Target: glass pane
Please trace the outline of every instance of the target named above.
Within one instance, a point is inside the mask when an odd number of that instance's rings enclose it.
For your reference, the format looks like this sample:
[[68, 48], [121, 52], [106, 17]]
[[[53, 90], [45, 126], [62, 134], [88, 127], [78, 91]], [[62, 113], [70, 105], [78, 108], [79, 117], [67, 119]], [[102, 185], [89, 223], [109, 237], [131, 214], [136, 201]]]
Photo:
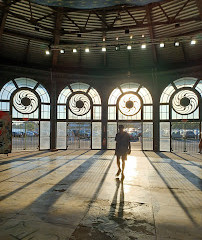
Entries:
[[143, 106], [143, 112], [144, 110], [143, 115], [143, 119], [146, 120], [152, 120], [153, 118], [153, 106]]
[[153, 150], [153, 123], [149, 123], [151, 122], [147, 123], [143, 123], [143, 150]]
[[184, 87], [191, 87], [191, 89], [194, 85], [197, 79], [195, 78], [186, 77], [179, 79], [175, 81], [174, 82], [175, 85], [178, 89]]
[[57, 108], [57, 119], [66, 119], [66, 105], [58, 105]]
[[39, 148], [39, 124], [38, 122], [30, 121], [13, 121], [12, 126], [12, 150], [34, 150], [38, 150]]
[[161, 122], [160, 125], [160, 151], [170, 151], [170, 122]]
[[70, 85], [71, 87], [74, 92], [79, 91], [87, 92], [87, 91], [90, 86], [88, 84], [82, 83], [74, 83]]
[[85, 120], [90, 120], [91, 118], [91, 111], [90, 111], [86, 114], [82, 116], [78, 116], [74, 114], [69, 110], [68, 113], [68, 118], [70, 119], [74, 119], [78, 120], [76, 119]]
[[0, 92], [0, 100], [10, 100], [11, 95], [14, 90], [16, 90], [16, 88], [13, 82], [11, 81], [10, 81], [4, 85]]
[[41, 121], [40, 124], [40, 150], [43, 150], [50, 149], [50, 122], [48, 121]]
[[58, 98], [58, 103], [61, 103], [66, 104], [67, 102], [68, 97], [69, 97], [72, 92], [71, 91], [68, 87], [69, 86], [65, 87], [66, 88], [62, 90]]
[[121, 120], [141, 120], [141, 109], [138, 113], [132, 116], [128, 116], [124, 115], [119, 111], [118, 112], [118, 119]]
[[101, 149], [102, 132], [101, 129], [101, 122], [93, 122], [92, 125], [92, 149]]
[[123, 131], [125, 131], [129, 134], [130, 138], [131, 146], [131, 150], [142, 150], [142, 123], [138, 122], [128, 122], [124, 121], [126, 122], [119, 122], [118, 125], [123, 125], [125, 130]]
[[116, 106], [109, 106], [108, 109], [108, 120], [116, 120]]
[[68, 149], [90, 149], [91, 147], [91, 123], [85, 122], [86, 123], [73, 122], [69, 122], [67, 125], [67, 145]]
[[96, 120], [101, 120], [101, 106], [94, 106], [93, 109], [93, 119]]
[[88, 93], [90, 96], [93, 102], [93, 104], [101, 104], [101, 99], [97, 91], [93, 88], [91, 88]]
[[119, 88], [117, 88], [113, 90], [109, 98], [108, 104], [115, 105], [116, 105], [118, 98], [122, 93]]
[[150, 93], [146, 88], [142, 87], [138, 92], [138, 94], [142, 97], [143, 103], [144, 104], [152, 104], [152, 98]]
[[196, 89], [199, 93], [200, 93], [200, 94], [202, 98], [202, 80], [197, 84]]
[[46, 89], [40, 84], [37, 88], [36, 91], [39, 95], [41, 99], [41, 102], [44, 103], [50, 103], [50, 100], [49, 95]]
[[66, 144], [67, 137], [67, 133], [66, 135], [67, 129], [66, 130], [67, 126], [67, 123], [65, 122], [58, 122], [57, 125], [57, 149], [66, 149], [67, 147], [67, 142]]
[[123, 84], [120, 86], [123, 92], [126, 92], [131, 91], [136, 92], [140, 85], [141, 84], [135, 83], [127, 83]]
[[170, 98], [172, 94], [173, 94], [175, 90], [173, 86], [171, 84], [167, 86], [164, 90], [162, 94], [160, 99], [160, 103], [169, 103]]
[[38, 115], [39, 110], [38, 107], [36, 111], [30, 114], [24, 114], [18, 112], [18, 110], [17, 112], [13, 106], [12, 111], [12, 118], [23, 118], [34, 119], [38, 119], [39, 117], [39, 113]]
[[37, 81], [34, 80], [29, 78], [18, 78], [16, 79], [15, 80], [15, 81], [20, 89], [20, 87], [27, 87], [32, 89], [36, 86], [37, 82]]
[[0, 102], [0, 110], [3, 111], [9, 111], [10, 109], [10, 103], [8, 102]]
[[177, 152], [186, 152], [197, 153], [199, 149], [198, 150], [200, 135], [200, 126], [199, 122], [188, 122], [184, 121], [186, 122], [173, 122], [172, 125], [172, 139], [171, 143], [172, 147], [172, 151]]
[[109, 122], [107, 126], [107, 148], [110, 149], [115, 149], [116, 141], [115, 143], [115, 138], [117, 131], [117, 123], [115, 122]]
[[41, 118], [44, 119], [50, 119], [50, 105], [43, 105], [42, 103], [41, 108]]
[[169, 118], [169, 105], [160, 105], [160, 120], [168, 120]]
[[199, 119], [199, 108], [197, 108], [194, 112], [188, 115], [183, 115], [176, 113], [173, 109], [172, 112], [172, 119]]

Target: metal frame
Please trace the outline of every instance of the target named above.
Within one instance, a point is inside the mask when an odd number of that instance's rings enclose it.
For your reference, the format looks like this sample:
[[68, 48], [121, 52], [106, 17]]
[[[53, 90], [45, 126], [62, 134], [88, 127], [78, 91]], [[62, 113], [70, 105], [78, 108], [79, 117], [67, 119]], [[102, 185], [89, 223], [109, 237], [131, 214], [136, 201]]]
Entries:
[[[201, 101], [201, 97], [199, 93], [195, 88], [199, 82], [200, 80], [198, 79], [194, 85], [194, 87], [183, 87], [178, 89], [173, 83], [173, 82], [171, 83], [175, 89], [175, 90], [170, 97], [169, 103], [160, 103], [160, 105], [158, 106], [164, 105], [168, 105], [169, 107], [169, 119], [160, 120], [159, 123], [160, 124], [162, 122], [169, 122], [170, 124], [170, 153], [172, 150], [172, 123], [176, 122], [180, 122], [180, 119], [172, 119], [172, 110], [173, 110], [178, 114], [183, 115], [187, 115], [191, 114], [199, 108], [199, 119], [187, 119], [187, 122], [199, 122], [200, 130], [201, 131], [202, 131], [201, 126], [202, 128], [200, 116], [201, 116], [201, 110], [202, 112], [200, 101]], [[189, 90], [193, 92], [197, 95], [198, 99], [198, 106], [192, 113], [186, 114], [182, 114], [178, 113], [173, 109], [172, 105], [172, 101], [174, 97], [178, 92], [182, 91], [183, 90]], [[160, 112], [160, 107], [159, 110]]]
[[[107, 122], [112, 122], [117, 123], [117, 132], [118, 130], [118, 126], [119, 122], [135, 123], [136, 122], [141, 123], [141, 127], [143, 132], [143, 123], [146, 122], [152, 122], [153, 124], [153, 116], [154, 112], [153, 110], [152, 116], [152, 120], [144, 120], [143, 117], [144, 116], [143, 109], [144, 106], [152, 106], [153, 108], [153, 102], [152, 103], [150, 104], [144, 104], [143, 101], [142, 97], [138, 94], [139, 90], [144, 86], [142, 86], [141, 83], [136, 92], [132, 91], [123, 92], [120, 86], [120, 84], [118, 87], [122, 93], [118, 98], [116, 102], [116, 104], [108, 104], [108, 108], [110, 106], [115, 106], [116, 108], [116, 119], [112, 120], [107, 120]], [[137, 120], [120, 120], [118, 115], [118, 111], [122, 112], [119, 109], [119, 102], [122, 97], [128, 94], [132, 94], [136, 95], [140, 100], [141, 104], [140, 110], [135, 114], [131, 116], [133, 116], [136, 115], [141, 109], [141, 119]], [[143, 139], [142, 137], [141, 147], [143, 150]], [[108, 142], [108, 137], [106, 140], [106, 145]], [[154, 126], [153, 128], [153, 137], [154, 135]], [[123, 115], [128, 116], [126, 115], [122, 113]], [[112, 150], [114, 149], [110, 149], [108, 150]], [[152, 102], [153, 100], [152, 98]], [[146, 151], [145, 149], [144, 151]]]
[[[102, 98], [101, 100], [101, 104], [93, 104], [93, 102], [91, 97], [88, 93], [91, 88], [92, 88], [89, 84], [89, 87], [87, 91], [86, 92], [82, 91], [73, 91], [72, 87], [71, 89], [71, 84], [67, 84], [68, 88], [70, 89], [72, 93], [68, 96], [66, 103], [58, 103], [57, 101], [57, 106], [61, 106], [62, 105], [67, 107], [66, 112], [66, 119], [58, 119], [57, 117], [57, 122], [66, 122], [66, 124], [69, 123], [73, 122], [84, 123], [90, 123], [91, 133], [90, 147], [92, 150], [92, 124], [94, 122], [102, 122], [102, 119], [99, 120], [97, 119], [94, 120], [93, 117], [93, 108], [94, 106], [98, 106], [102, 108]], [[90, 102], [90, 108], [88, 112], [82, 115], [78, 115], [73, 112], [69, 107], [69, 102], [72, 97], [73, 96], [77, 94], [82, 94], [86, 96], [87, 96]], [[90, 112], [91, 110], [90, 119], [70, 119], [69, 116], [68, 110], [69, 110], [75, 115], [80, 116], [84, 116]], [[66, 149], [63, 150], [67, 150], [67, 146], [66, 145]], [[100, 150], [98, 149], [93, 149], [94, 150]], [[64, 89], [63, 87], [62, 91]], [[102, 142], [102, 137], [101, 140]], [[66, 142], [67, 144], [67, 139]]]
[[[41, 104], [42, 106], [41, 100], [39, 95], [35, 90], [35, 88], [33, 89], [26, 87], [18, 87], [16, 84], [17, 89], [15, 89], [12, 93], [10, 97], [10, 110], [8, 111], [10, 111], [12, 122], [13, 120], [16, 121], [24, 121], [24, 119], [22, 118], [13, 118], [13, 110], [12, 112], [13, 107], [15, 108], [13, 104], [13, 98], [16, 93], [21, 90], [28, 90], [32, 92], [37, 96], [38, 100], [38, 106], [36, 110], [35, 111], [39, 110], [38, 111], [38, 116], [40, 117], [36, 118], [32, 118], [31, 120], [29, 119], [28, 121], [37, 121], [39, 125], [39, 134], [38, 138], [39, 144], [39, 150], [41, 150], [40, 147], [40, 131], [41, 121], [50, 121], [50, 119], [42, 119], [41, 116]], [[50, 105], [50, 103], [43, 103], [43, 105]], [[34, 86], [37, 88], [38, 86], [39, 85]], [[15, 83], [14, 79], [13, 82]], [[15, 111], [19, 112], [18, 110]], [[12, 126], [11, 129], [12, 131]]]

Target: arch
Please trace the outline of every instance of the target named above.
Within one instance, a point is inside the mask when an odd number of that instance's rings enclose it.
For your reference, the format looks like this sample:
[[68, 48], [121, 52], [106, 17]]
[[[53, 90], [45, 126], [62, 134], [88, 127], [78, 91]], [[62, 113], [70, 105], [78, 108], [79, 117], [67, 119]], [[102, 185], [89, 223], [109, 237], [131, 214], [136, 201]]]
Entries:
[[[197, 140], [200, 129], [201, 122], [200, 115], [200, 105], [202, 94], [202, 81], [196, 78], [190, 77], [184, 77], [174, 81], [167, 86], [162, 93], [160, 99], [160, 110], [159, 108], [160, 116], [160, 151], [172, 151], [175, 147], [173, 143], [175, 139], [179, 139], [182, 141], [177, 143], [183, 145], [180, 143], [186, 140], [187, 131], [193, 132], [194, 131], [196, 132], [195, 136], [196, 140]], [[198, 125], [198, 130], [192, 130], [192, 126]], [[186, 151], [186, 142], [184, 142], [184, 151]], [[197, 143], [195, 143], [195, 151], [197, 148]]]
[[[201, 95], [202, 97], [202, 82], [195, 78], [188, 77], [184, 77], [176, 80], [167, 86], [164, 90], [161, 95], [160, 102], [160, 120], [167, 120], [186, 119], [199, 119], [199, 100]], [[188, 114], [184, 113], [179, 113], [175, 111], [175, 107], [174, 100], [175, 102], [177, 95], [175, 94], [178, 94], [178, 98], [180, 97], [179, 95], [180, 93], [182, 98], [183, 96], [181, 95], [186, 94], [184, 95], [189, 94], [187, 93], [194, 95], [191, 97], [198, 98], [197, 108], [189, 113]], [[178, 103], [178, 104], [180, 108], [180, 103]], [[188, 106], [191, 107], [191, 104]]]
[[108, 135], [107, 140], [109, 149], [113, 149], [115, 146], [114, 137], [117, 131], [118, 125], [120, 121], [125, 122], [124, 124], [128, 126], [128, 131], [133, 128], [141, 128], [141, 133], [138, 134], [142, 136], [142, 149], [147, 150], [153, 150], [153, 100], [151, 95], [149, 91], [145, 87], [138, 83], [132, 82], [122, 84], [113, 90], [110, 95], [108, 101], [108, 132], [107, 130]]
[[[5, 111], [10, 111], [12, 115], [12, 118], [20, 118], [39, 119], [37, 118], [44, 119], [50, 119], [50, 98], [48, 93], [44, 86], [38, 82], [32, 79], [22, 77], [24, 78], [17, 78], [13, 80], [11, 80], [3, 86], [0, 92], [0, 110]], [[14, 107], [13, 99], [20, 92], [21, 92], [24, 91], [24, 94], [27, 93], [33, 93], [33, 97], [35, 95], [39, 100], [39, 108], [36, 109], [36, 111], [29, 114], [23, 113], [19, 111], [16, 111], [16, 108], [12, 108], [13, 105]], [[40, 110], [40, 112], [37, 111]]]
[[[153, 120], [153, 102], [152, 97], [149, 91], [143, 86], [138, 83], [135, 83], [131, 82], [129, 83], [125, 83], [119, 86], [113, 90], [109, 97], [108, 104], [108, 120]], [[118, 105], [122, 96], [127, 96], [128, 92], [129, 93], [135, 96], [136, 96], [136, 100], [140, 99], [141, 105], [142, 106], [137, 106], [142, 109], [136, 113], [132, 115], [130, 113], [127, 117], [127, 114], [122, 114], [120, 110], [119, 112], [119, 107]]]
[[[3, 111], [10, 112], [13, 121], [19, 121], [23, 122], [25, 118], [28, 121], [35, 121], [39, 122], [40, 128], [40, 139], [43, 140], [43, 133], [47, 135], [46, 137], [46, 141], [40, 141], [40, 149], [50, 149], [50, 98], [48, 93], [44, 86], [38, 82], [32, 79], [23, 77], [11, 80], [4, 85], [0, 91], [0, 110]], [[47, 142], [46, 146], [42, 146], [44, 142]]]
[[[58, 97], [57, 106], [57, 119], [65, 119], [72, 120], [76, 119], [83, 120], [101, 120], [101, 99], [96, 89], [95, 89], [89, 85], [88, 84], [79, 82], [80, 83], [73, 83], [65, 87], [60, 93]], [[83, 107], [78, 107], [76, 106], [76, 102], [78, 102], [81, 101], [84, 103]], [[83, 108], [85, 108], [87, 108], [85, 112]]]
[[[67, 85], [60, 93], [58, 97], [57, 104], [57, 129], [58, 127], [57, 136], [57, 149], [65, 149], [68, 147], [73, 147], [73, 142], [76, 143], [76, 138], [79, 139], [79, 147], [81, 147], [80, 144], [83, 140], [80, 139], [81, 135], [86, 141], [90, 143], [87, 148], [97, 149], [101, 149], [101, 132], [102, 104], [101, 99], [96, 89], [85, 83], [79, 82]], [[86, 127], [89, 130], [85, 130]]]

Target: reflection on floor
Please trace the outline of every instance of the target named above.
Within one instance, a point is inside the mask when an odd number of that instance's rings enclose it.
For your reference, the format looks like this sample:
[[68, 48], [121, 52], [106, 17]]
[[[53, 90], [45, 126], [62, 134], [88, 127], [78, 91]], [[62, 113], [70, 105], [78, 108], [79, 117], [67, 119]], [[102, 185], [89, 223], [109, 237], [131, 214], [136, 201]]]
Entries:
[[90, 239], [103, 240], [114, 239], [127, 240], [131, 239], [151, 240], [156, 239], [160, 240], [169, 239], [195, 240], [202, 239], [202, 217], [201, 213], [202, 207], [202, 179], [202, 155], [198, 154], [194, 155], [184, 154], [161, 153], [135, 151], [127, 158], [124, 181], [115, 178], [116, 162], [113, 151], [76, 150], [53, 152], [20, 152], [6, 156], [0, 156], [0, 240], [14, 239], [29, 240], [68, 240]]

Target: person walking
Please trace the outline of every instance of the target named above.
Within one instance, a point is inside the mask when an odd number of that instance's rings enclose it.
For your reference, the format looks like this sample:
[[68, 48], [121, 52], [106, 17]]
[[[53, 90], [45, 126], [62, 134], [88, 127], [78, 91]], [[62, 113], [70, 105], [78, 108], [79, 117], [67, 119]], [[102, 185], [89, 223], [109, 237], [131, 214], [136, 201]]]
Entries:
[[[120, 173], [122, 173], [122, 179], [124, 178], [124, 174], [125, 162], [127, 159], [127, 154], [130, 154], [131, 150], [130, 137], [128, 133], [124, 131], [124, 127], [123, 125], [119, 125], [119, 131], [116, 135], [115, 139], [116, 143], [115, 155], [117, 156], [117, 162], [118, 170], [116, 174], [116, 176], [119, 176]], [[120, 159], [122, 159], [122, 172], [121, 170], [120, 163]]]

